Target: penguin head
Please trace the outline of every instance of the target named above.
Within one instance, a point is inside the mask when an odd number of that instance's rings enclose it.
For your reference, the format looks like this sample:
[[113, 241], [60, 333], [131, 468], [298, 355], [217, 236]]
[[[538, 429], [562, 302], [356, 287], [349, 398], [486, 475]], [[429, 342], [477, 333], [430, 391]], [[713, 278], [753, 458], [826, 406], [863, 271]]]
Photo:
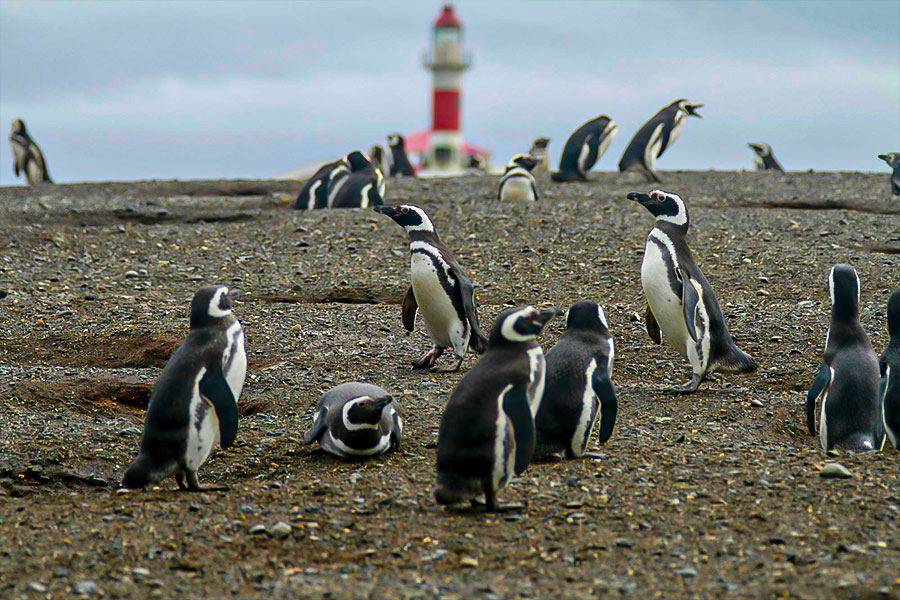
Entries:
[[489, 345], [508, 344], [513, 344], [532, 341], [540, 334], [544, 327], [558, 312], [554, 309], [545, 309], [539, 310], [530, 305], [525, 307], [507, 310], [498, 317], [492, 330], [489, 341]]
[[344, 404], [343, 411], [343, 420], [345, 427], [349, 430], [364, 428], [373, 428], [377, 426], [381, 418], [383, 409], [392, 402], [393, 398], [389, 395], [378, 398], [366, 395], [350, 399]]
[[26, 134], [26, 127], [24, 121], [21, 119], [17, 118], [13, 120], [11, 130], [13, 134]]
[[531, 172], [538, 163], [538, 160], [530, 154], [517, 154], [511, 158], [507, 166], [507, 170], [517, 167], [517, 166], [522, 167]]
[[604, 334], [609, 334], [609, 328], [605, 313], [603, 309], [599, 304], [589, 301], [579, 301], [571, 306], [567, 312], [565, 318], [566, 329], [577, 329], [594, 331]]
[[657, 219], [681, 226], [687, 227], [689, 224], [689, 217], [687, 207], [681, 197], [674, 193], [659, 190], [655, 190], [647, 194], [635, 192], [628, 193], [627, 198], [639, 203], [649, 210]]
[[232, 312], [233, 301], [239, 298], [243, 293], [239, 290], [229, 290], [227, 286], [209, 285], [200, 288], [195, 294], [191, 304], [190, 323], [190, 328], [202, 327], [217, 323], [221, 319], [231, 316]]
[[892, 168], [897, 166], [900, 162], [900, 153], [894, 152], [886, 154], [879, 154], [878, 158], [885, 161]]
[[893, 292], [889, 299], [887, 313], [888, 329], [892, 346], [900, 343], [900, 289]]
[[375, 206], [375, 211], [390, 217], [398, 224], [405, 228], [407, 232], [420, 231], [434, 232], [434, 227], [432, 222], [428, 216], [422, 208], [413, 204], [403, 204], [394, 206]]
[[680, 99], [676, 101], [676, 102], [680, 110], [687, 116], [694, 116], [699, 118], [703, 118], [700, 114], [696, 112], [698, 108], [705, 106], [703, 104], [693, 103], [685, 99]]
[[833, 267], [829, 273], [828, 284], [833, 310], [833, 317], [841, 320], [854, 319], [858, 316], [860, 296], [860, 281], [856, 271], [850, 264], [838, 264]]
[[371, 164], [368, 158], [365, 154], [359, 151], [353, 151], [345, 157], [346, 162], [349, 164], [351, 172], [357, 172], [369, 168]]
[[536, 149], [546, 149], [549, 143], [550, 138], [543, 137], [539, 137], [534, 140], [532, 150], [533, 151]]
[[762, 144], [749, 143], [748, 146], [753, 149], [756, 154], [761, 158], [771, 155], [771, 148], [768, 144], [760, 143]]
[[370, 155], [372, 160], [376, 162], [380, 161], [383, 156], [384, 152], [381, 146], [377, 145], [373, 145], [370, 149], [369, 155]]
[[394, 133], [396, 134], [389, 134], [387, 137], [390, 147], [403, 148], [405, 147], [405, 139], [402, 135]]

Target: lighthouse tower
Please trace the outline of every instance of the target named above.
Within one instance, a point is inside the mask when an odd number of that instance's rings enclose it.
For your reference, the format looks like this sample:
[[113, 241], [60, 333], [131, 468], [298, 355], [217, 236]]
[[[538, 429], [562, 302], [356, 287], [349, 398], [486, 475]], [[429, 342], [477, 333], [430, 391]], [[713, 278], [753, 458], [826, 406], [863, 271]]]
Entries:
[[425, 67], [433, 73], [432, 122], [430, 138], [430, 148], [427, 155], [427, 171], [434, 174], [457, 174], [463, 171], [463, 140], [461, 130], [461, 92], [462, 74], [470, 65], [470, 60], [462, 51], [462, 26], [455, 13], [452, 5], [446, 4], [433, 26], [432, 51], [426, 54]]

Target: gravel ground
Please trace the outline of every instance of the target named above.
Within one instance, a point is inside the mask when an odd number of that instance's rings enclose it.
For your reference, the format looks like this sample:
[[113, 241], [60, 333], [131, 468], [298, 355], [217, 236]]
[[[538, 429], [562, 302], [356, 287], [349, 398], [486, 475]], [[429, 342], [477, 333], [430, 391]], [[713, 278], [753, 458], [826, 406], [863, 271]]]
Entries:
[[[826, 458], [805, 430], [803, 403], [820, 359], [830, 314], [825, 279], [833, 263], [851, 262], [862, 279], [862, 321], [879, 353], [887, 342], [885, 308], [890, 291], [900, 285], [900, 201], [890, 195], [887, 174], [666, 172], [664, 188], [687, 198], [692, 216], [691, 247], [718, 293], [737, 344], [761, 360], [758, 374], [717, 377], [690, 398], [662, 395], [661, 388], [686, 381], [691, 369], [670, 347], [652, 345], [641, 324], [640, 256], [653, 218], [624, 195], [649, 186], [600, 172], [588, 183], [558, 185], [541, 178], [539, 204], [503, 205], [496, 200], [497, 177], [388, 182], [388, 201], [423, 204], [473, 280], [485, 330], [507, 303], [566, 307], [581, 298], [595, 299], [605, 307], [618, 348], [614, 379], [621, 403], [616, 431], [595, 459], [532, 466], [500, 496], [525, 508], [500, 515], [440, 508], [433, 502], [434, 448], [442, 406], [461, 375], [412, 372], [407, 364], [428, 346], [423, 327], [405, 336], [398, 305], [409, 281], [405, 233], [387, 218], [365, 210], [298, 212], [288, 207], [300, 184], [280, 181], [153, 182], [0, 188], [0, 288], [10, 294], [0, 301], [0, 533], [0, 597], [135, 597], [486, 598], [681, 597], [900, 598], [900, 453], [837, 457], [853, 473], [849, 479], [824, 479], [819, 474]], [[164, 362], [187, 332], [187, 306], [203, 282], [229, 284], [247, 292], [234, 310], [246, 328], [250, 365], [236, 447], [215, 453], [200, 473], [201, 481], [231, 485], [230, 493], [179, 494], [171, 480], [151, 490], [122, 493], [117, 484], [138, 447], [146, 398]], [[406, 428], [403, 448], [379, 459], [349, 464], [300, 443], [320, 392], [347, 380], [371, 381], [392, 391], [401, 404]], [[541, 339], [550, 348], [564, 327], [557, 319]]]

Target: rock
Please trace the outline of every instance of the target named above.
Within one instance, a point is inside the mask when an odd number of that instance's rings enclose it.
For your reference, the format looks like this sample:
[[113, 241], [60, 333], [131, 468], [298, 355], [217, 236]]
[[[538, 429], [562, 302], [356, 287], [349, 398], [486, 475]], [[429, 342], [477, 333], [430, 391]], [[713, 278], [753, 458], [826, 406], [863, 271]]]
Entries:
[[750, 400], [750, 405], [756, 407], [764, 407], [764, 404], [759, 400], [755, 398], [754, 398]]
[[140, 579], [144, 578], [149, 577], [151, 573], [149, 569], [141, 567], [136, 567], [132, 569], [132, 575], [136, 578]]
[[820, 476], [824, 478], [851, 478], [852, 474], [849, 469], [848, 469], [840, 463], [836, 462], [827, 462], [820, 472]]
[[126, 278], [130, 278], [139, 277], [139, 273], [137, 271], [133, 270], [129, 270], [124, 273], [124, 277]]
[[248, 531], [251, 535], [261, 535], [267, 533], [267, 527], [263, 524], [257, 524], [250, 527]]
[[633, 547], [633, 541], [628, 538], [620, 537], [615, 540], [615, 545], [618, 547], [622, 547], [629, 548]]
[[141, 435], [141, 429], [134, 427], [129, 427], [119, 431], [118, 433], [120, 436]]
[[473, 557], [465, 556], [460, 559], [460, 566], [464, 568], [477, 568], [479, 565], [479, 561]]
[[76, 595], [91, 596], [96, 595], [100, 593], [100, 590], [96, 583], [92, 580], [83, 580], [76, 583], [72, 586], [72, 590]]
[[691, 567], [684, 567], [677, 570], [676, 573], [680, 576], [686, 578], [692, 578], [698, 576], [698, 572], [695, 568]]
[[283, 539], [287, 537], [291, 534], [292, 529], [291, 525], [283, 521], [279, 521], [273, 525], [269, 531], [275, 537], [279, 539]]
[[39, 582], [34, 581], [27, 584], [28, 589], [37, 593], [44, 593], [47, 591], [47, 587]]

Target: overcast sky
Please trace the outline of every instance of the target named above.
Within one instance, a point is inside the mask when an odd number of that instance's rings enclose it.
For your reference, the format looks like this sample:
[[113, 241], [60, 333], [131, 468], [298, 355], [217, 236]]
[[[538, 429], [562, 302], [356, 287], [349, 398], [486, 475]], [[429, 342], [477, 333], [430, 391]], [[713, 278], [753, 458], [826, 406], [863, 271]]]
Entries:
[[[13, 117], [22, 117], [45, 153], [55, 181], [268, 177], [378, 143], [390, 132], [412, 133], [429, 127], [431, 75], [420, 66], [441, 2], [9, 2], [0, 3], [0, 120], [7, 129]], [[606, 113], [619, 125], [619, 135], [597, 168], [612, 170], [637, 127], [660, 108], [680, 96], [704, 104], [702, 120], [691, 119], [679, 140], [657, 164], [660, 169], [752, 169], [751, 141], [768, 142], [788, 170], [887, 170], [875, 155], [900, 149], [900, 0], [871, 2], [456, 2], [474, 67], [464, 75], [462, 120], [466, 140], [494, 151], [495, 163], [528, 149], [534, 136], [550, 136], [554, 164], [568, 135], [587, 118]], [[14, 184], [9, 146], [0, 150], [0, 184]]]

